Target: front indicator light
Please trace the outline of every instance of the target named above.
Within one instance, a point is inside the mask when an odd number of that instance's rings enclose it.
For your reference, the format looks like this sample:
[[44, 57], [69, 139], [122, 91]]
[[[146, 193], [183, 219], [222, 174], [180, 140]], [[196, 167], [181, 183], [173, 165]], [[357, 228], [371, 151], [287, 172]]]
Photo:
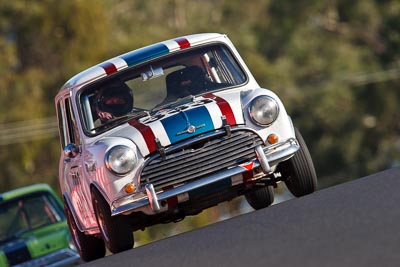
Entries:
[[267, 138], [267, 140], [269, 144], [273, 144], [277, 143], [279, 139], [277, 135], [275, 134], [270, 134]]
[[133, 193], [135, 190], [135, 186], [132, 184], [128, 184], [124, 186], [126, 187], [124, 188], [126, 193]]

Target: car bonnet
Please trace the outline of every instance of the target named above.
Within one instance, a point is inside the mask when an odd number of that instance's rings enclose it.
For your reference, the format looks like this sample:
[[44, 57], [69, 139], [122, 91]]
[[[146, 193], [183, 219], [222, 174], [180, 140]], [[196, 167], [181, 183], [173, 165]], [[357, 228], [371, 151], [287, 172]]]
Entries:
[[157, 150], [159, 146], [166, 147], [201, 134], [221, 128], [227, 124], [232, 125], [244, 124], [244, 120], [240, 100], [240, 92], [233, 92], [222, 96], [215, 94], [209, 93], [197, 98], [187, 103], [173, 107], [161, 108], [157, 113], [138, 119], [133, 119], [128, 122], [126, 126], [117, 133], [117, 134], [132, 140], [137, 146], [143, 157], [147, 156]]

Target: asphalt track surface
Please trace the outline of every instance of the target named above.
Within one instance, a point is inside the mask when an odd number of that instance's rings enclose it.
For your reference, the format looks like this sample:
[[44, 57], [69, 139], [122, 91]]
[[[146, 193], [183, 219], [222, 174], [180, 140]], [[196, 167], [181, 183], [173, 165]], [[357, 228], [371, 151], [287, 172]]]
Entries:
[[195, 230], [174, 236], [92, 262], [80, 266], [110, 267], [115, 266], [188, 266], [192, 267], [217, 266], [336, 266], [400, 266], [400, 168], [394, 168], [386, 171], [318, 191], [305, 197], [289, 200], [258, 211], [248, 213]]

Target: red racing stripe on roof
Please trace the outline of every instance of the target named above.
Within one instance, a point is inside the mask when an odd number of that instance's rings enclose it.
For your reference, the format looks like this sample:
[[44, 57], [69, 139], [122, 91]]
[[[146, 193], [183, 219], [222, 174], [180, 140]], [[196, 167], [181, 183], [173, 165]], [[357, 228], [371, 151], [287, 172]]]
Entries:
[[135, 119], [129, 121], [129, 124], [137, 129], [142, 135], [148, 148], [150, 154], [151, 153], [157, 150], [155, 139], [155, 136], [151, 128], [148, 126], [142, 123], [141, 123]]
[[228, 124], [231, 125], [236, 125], [236, 120], [234, 114], [230, 105], [229, 102], [228, 102], [224, 99], [211, 93], [206, 93], [208, 94], [204, 94], [203, 97], [208, 98], [214, 99], [216, 102], [221, 111], [221, 112], [226, 118]]
[[109, 75], [115, 72], [117, 72], [117, 68], [116, 67], [113, 63], [107, 62], [101, 64], [100, 65], [105, 71], [107, 75]]
[[174, 41], [176, 41], [181, 49], [187, 48], [191, 46], [190, 45], [189, 41], [185, 38], [181, 37], [181, 38], [174, 39]]

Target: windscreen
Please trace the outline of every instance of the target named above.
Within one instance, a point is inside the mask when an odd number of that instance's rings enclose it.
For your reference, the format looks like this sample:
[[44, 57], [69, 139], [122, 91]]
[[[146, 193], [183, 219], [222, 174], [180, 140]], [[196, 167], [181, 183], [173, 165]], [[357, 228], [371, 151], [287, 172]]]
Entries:
[[124, 72], [118, 75], [85, 88], [80, 95], [81, 108], [86, 131], [93, 134], [109, 123], [114, 124], [120, 122], [119, 118], [124, 118], [128, 116], [136, 116], [164, 108], [182, 99], [199, 96], [208, 92], [221, 90], [242, 84], [246, 81], [246, 76], [229, 49], [220, 44], [194, 49], [189, 49], [182, 52], [158, 59]]

